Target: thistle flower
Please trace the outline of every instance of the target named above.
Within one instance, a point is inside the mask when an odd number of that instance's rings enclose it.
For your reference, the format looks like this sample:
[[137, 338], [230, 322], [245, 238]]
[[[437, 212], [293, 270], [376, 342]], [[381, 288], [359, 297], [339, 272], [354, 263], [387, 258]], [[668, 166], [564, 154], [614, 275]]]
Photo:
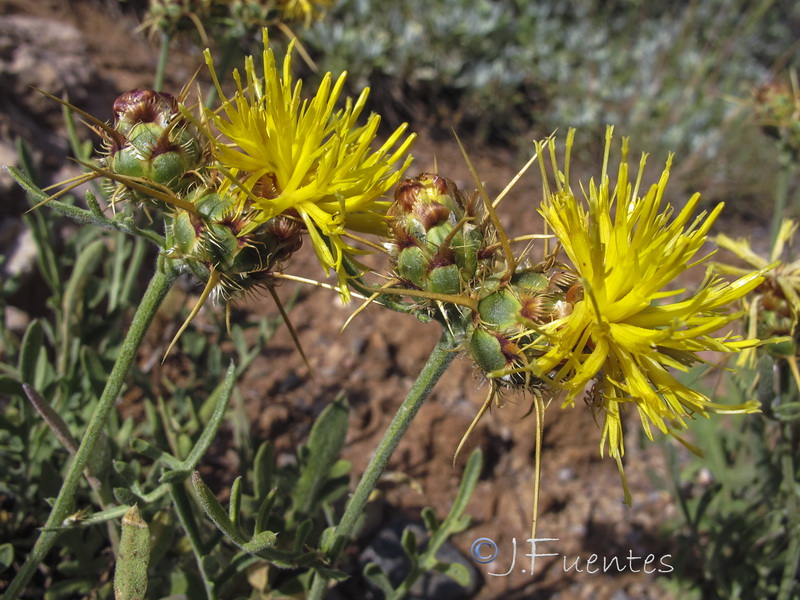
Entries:
[[209, 51], [204, 54], [222, 102], [221, 111], [207, 113], [210, 120], [229, 142], [214, 139], [214, 152], [220, 168], [228, 177], [228, 187], [237, 194], [240, 209], [249, 204], [257, 221], [266, 221], [282, 214], [302, 222], [307, 229], [317, 256], [326, 272], [332, 269], [338, 274], [343, 299], [348, 300], [344, 256], [363, 253], [348, 242], [349, 230], [380, 235], [386, 232], [385, 212], [390, 202], [380, 199], [400, 178], [412, 159], [406, 154], [416, 136], [410, 135], [402, 140], [407, 125], [400, 126], [376, 152], [369, 152], [380, 122], [379, 115], [372, 114], [365, 125], [357, 127], [356, 123], [365, 105], [369, 90], [365, 89], [354, 103], [348, 98], [344, 108], [334, 112], [347, 74], [342, 74], [334, 84], [330, 73], [326, 74], [312, 100], [301, 100], [302, 82], [293, 83], [291, 72], [292, 43], [284, 61], [282, 73], [278, 69], [264, 29], [264, 79], [257, 77], [252, 56], [246, 59], [246, 87], [237, 72], [232, 73], [238, 89], [231, 100], [223, 95]]
[[320, 17], [324, 10], [333, 4], [333, 0], [277, 0], [278, 7], [284, 20], [303, 22], [306, 26], [310, 25], [313, 19]]
[[[747, 413], [759, 410], [756, 402], [734, 405], [715, 404], [706, 395], [685, 386], [669, 370], [686, 371], [690, 365], [705, 361], [697, 354], [702, 351], [735, 352], [756, 345], [758, 340], [742, 340], [729, 334], [717, 337], [710, 335], [740, 317], [725, 308], [761, 284], [767, 267], [751, 272], [730, 284], [709, 276], [698, 291], [684, 300], [663, 301], [682, 292], [667, 289], [685, 270], [703, 261], [694, 258], [705, 242], [710, 228], [722, 209], [721, 204], [708, 214], [704, 212], [692, 219], [700, 198], [696, 194], [674, 218], [672, 208], [662, 202], [672, 160], [671, 155], [658, 183], [639, 196], [644, 156], [635, 183], [629, 182], [627, 140], [623, 140], [621, 160], [615, 190], [611, 190], [607, 169], [613, 128], [608, 128], [600, 186], [590, 181], [585, 203], [575, 197], [569, 183], [569, 156], [575, 131], [568, 134], [565, 172], [558, 171], [553, 140], [537, 146], [546, 195], [540, 211], [557, 237], [583, 287], [582, 299], [575, 302], [570, 313], [549, 323], [535, 324], [523, 336], [537, 335], [523, 351], [533, 359], [523, 369], [567, 392], [564, 406], [569, 404], [592, 383], [588, 401], [595, 412], [606, 415], [600, 445], [617, 461], [625, 489], [626, 503], [630, 501], [622, 466], [624, 450], [621, 416], [626, 406], [633, 405], [639, 413], [645, 433], [652, 439], [652, 426], [681, 440], [675, 430], [686, 427], [686, 418], [711, 413]], [[543, 157], [547, 150], [552, 158], [557, 190], [550, 193]]]
[[[797, 327], [800, 316], [800, 260], [783, 262], [773, 269], [751, 297], [743, 299], [748, 316], [748, 336], [766, 340], [782, 336], [790, 337], [764, 344], [764, 348], [773, 356], [788, 359], [797, 382], [800, 387], [800, 374], [796, 365], [797, 343]], [[787, 246], [791, 248], [798, 224], [790, 219], [784, 219], [767, 258], [760, 256], [746, 239], [734, 239], [724, 234], [717, 235], [714, 240], [719, 246], [733, 253], [752, 267], [762, 270], [770, 264], [776, 264], [787, 252]], [[711, 265], [718, 273], [737, 276], [744, 274], [748, 269], [716, 262]], [[754, 367], [756, 358], [755, 347], [741, 353], [739, 364]]]

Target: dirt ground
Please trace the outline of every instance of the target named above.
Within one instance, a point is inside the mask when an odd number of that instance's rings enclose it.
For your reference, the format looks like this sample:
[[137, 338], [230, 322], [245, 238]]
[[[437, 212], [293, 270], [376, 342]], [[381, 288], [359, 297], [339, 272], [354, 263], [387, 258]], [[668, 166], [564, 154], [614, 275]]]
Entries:
[[[553, 540], [538, 544], [538, 554], [557, 553], [557, 557], [539, 557], [531, 574], [529, 537], [534, 463], [534, 419], [528, 416], [529, 398], [508, 393], [504, 407], [484, 416], [454, 468], [452, 453], [484, 400], [488, 388], [464, 358], [459, 356], [437, 386], [391, 460], [389, 471], [408, 475], [414, 482], [388, 477], [374, 507], [373, 532], [395, 514], [418, 517], [420, 508], [433, 505], [442, 518], [452, 503], [469, 450], [479, 445], [485, 453], [485, 467], [468, 511], [474, 525], [452, 541], [467, 558], [474, 540], [488, 537], [498, 545], [496, 561], [476, 566], [484, 581], [474, 599], [553, 598], [613, 600], [670, 598], [643, 567], [643, 559], [626, 568], [630, 556], [655, 558], [651, 571], [670, 563], [675, 548], [659, 536], [660, 526], [675, 511], [668, 493], [657, 483], [667, 480], [663, 454], [658, 446], [641, 443], [635, 414], [628, 420], [626, 466], [634, 506], [622, 505], [622, 491], [615, 462], [599, 457], [599, 430], [589, 410], [581, 404], [561, 410], [556, 401], [546, 413], [539, 537]], [[255, 435], [273, 440], [278, 451], [293, 451], [316, 413], [342, 389], [347, 391], [352, 410], [345, 457], [353, 462], [353, 474], [359, 475], [438, 337], [437, 325], [371, 306], [341, 334], [340, 329], [356, 306], [343, 306], [336, 295], [321, 289], [308, 289], [290, 314], [315, 375], [310, 377], [285, 328], [281, 329], [239, 385]], [[111, 2], [43, 0], [36, 2], [0, 0], [0, 20], [29, 18], [13, 27], [21, 36], [29, 26], [41, 47], [48, 47], [52, 31], [75, 32], [69, 47], [76, 58], [69, 75], [49, 62], [55, 47], [66, 62], [63, 42], [54, 41], [47, 52], [28, 54], [29, 81], [17, 76], [14, 90], [3, 86], [0, 120], [0, 138], [4, 143], [21, 134], [35, 144], [39, 156], [53, 170], [64, 155], [64, 141], [49, 132], [61, 117], [27, 89], [32, 84], [57, 94], [66, 88], [74, 102], [102, 118], [110, 117], [110, 104], [119, 92], [151, 85], [157, 50], [137, 30], [132, 16]], [[408, 175], [436, 168], [468, 191], [474, 186], [453, 139], [431, 139], [424, 134], [413, 151], [416, 159]], [[523, 164], [515, 152], [496, 148], [469, 148], [490, 193], [497, 193]], [[530, 174], [500, 208], [501, 218], [513, 222], [512, 230], [529, 231], [538, 224], [535, 207], [540, 197], [538, 180]], [[198, 53], [178, 52], [169, 73], [166, 91], [176, 91], [202, 62]], [[289, 272], [318, 279], [323, 275], [307, 246]], [[250, 301], [240, 306], [252, 316], [277, 313], [269, 297]], [[517, 546], [515, 567], [509, 575], [493, 576], [510, 570], [514, 542]], [[598, 563], [587, 571], [586, 562], [596, 553]], [[604, 573], [601, 561], [619, 560]], [[294, 287], [286, 284], [279, 292], [287, 297]]]

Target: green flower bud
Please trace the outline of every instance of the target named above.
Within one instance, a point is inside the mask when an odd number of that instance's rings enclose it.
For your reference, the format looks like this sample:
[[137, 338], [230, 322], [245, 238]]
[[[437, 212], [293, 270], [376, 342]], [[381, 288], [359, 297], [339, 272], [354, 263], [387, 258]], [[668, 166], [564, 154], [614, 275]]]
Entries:
[[[201, 145], [178, 110], [178, 103], [171, 95], [150, 90], [134, 90], [119, 97], [114, 104], [115, 126], [105, 163], [113, 173], [126, 177], [132, 177], [148, 180], [177, 192], [183, 192], [196, 179], [190, 173], [199, 167], [202, 153]], [[139, 191], [131, 191], [132, 197], [140, 201], [147, 196]]]
[[135, 89], [119, 96], [115, 101], [113, 107], [115, 119], [115, 129], [122, 134], [127, 136], [135, 126], [141, 123], [153, 123], [158, 125], [163, 129], [167, 127], [172, 120], [179, 116], [178, 104], [175, 98], [170, 94], [147, 89]]
[[477, 217], [474, 207], [457, 188], [453, 182], [437, 175], [424, 173], [413, 179], [406, 179], [397, 186], [395, 193], [395, 201], [388, 213], [391, 219], [392, 242], [390, 246], [390, 252], [395, 261], [397, 274], [407, 282], [424, 290], [444, 294], [459, 294], [466, 284], [468, 288], [478, 273], [483, 236], [475, 222]]

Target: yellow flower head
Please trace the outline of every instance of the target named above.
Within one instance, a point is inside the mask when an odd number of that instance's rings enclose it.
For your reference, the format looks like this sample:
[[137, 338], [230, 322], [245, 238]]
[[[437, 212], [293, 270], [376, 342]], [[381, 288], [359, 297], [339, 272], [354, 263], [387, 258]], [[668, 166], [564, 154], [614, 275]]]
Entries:
[[220, 168], [229, 179], [228, 185], [238, 188], [239, 208], [253, 211], [256, 223], [283, 214], [303, 222], [308, 231], [315, 251], [326, 272], [333, 268], [338, 275], [343, 299], [349, 298], [343, 256], [362, 253], [347, 242], [347, 229], [380, 235], [386, 232], [385, 212], [390, 203], [381, 199], [382, 195], [395, 185], [412, 160], [408, 151], [415, 137], [413, 133], [402, 140], [407, 125], [400, 126], [376, 152], [370, 152], [370, 146], [376, 136], [380, 120], [378, 115], [372, 113], [364, 126], [356, 127], [356, 123], [364, 107], [369, 90], [365, 89], [354, 103], [348, 98], [343, 109], [335, 110], [346, 76], [345, 72], [333, 84], [331, 73], [325, 75], [315, 96], [310, 100], [301, 99], [302, 81], [293, 82], [291, 71], [292, 43], [284, 61], [282, 73], [278, 69], [264, 29], [263, 79], [256, 77], [253, 56], [246, 59], [246, 87], [242, 83], [238, 71], [232, 73], [238, 89], [232, 99], [226, 98], [222, 91], [208, 50], [205, 57], [222, 102], [221, 110], [206, 114], [225, 139], [214, 139], [214, 152]]
[[[744, 299], [743, 303], [748, 313], [748, 335], [771, 343], [765, 345], [770, 354], [784, 358], [790, 362], [795, 379], [800, 386], [800, 373], [796, 365], [796, 346], [792, 338], [795, 334], [800, 316], [800, 259], [790, 260], [798, 224], [790, 219], [784, 219], [777, 233], [768, 257], [762, 257], [753, 249], [747, 239], [734, 239], [724, 234], [717, 235], [714, 241], [721, 247], [730, 251], [753, 268], [763, 269], [769, 266], [777, 265], [767, 276], [765, 282], [756, 289], [752, 295]], [[722, 274], [740, 276], [749, 269], [721, 263], [712, 263], [712, 269]], [[743, 351], [737, 364], [754, 368], [757, 359], [755, 347]]]
[[[594, 381], [587, 403], [605, 415], [601, 444], [601, 454], [606, 446], [622, 472], [623, 439], [621, 413], [627, 403], [636, 406], [645, 432], [652, 439], [651, 425], [677, 437], [674, 429], [686, 427], [685, 419], [695, 414], [757, 412], [757, 402], [733, 406], [712, 403], [704, 394], [684, 386], [670, 370], [686, 371], [690, 365], [703, 361], [699, 351], [735, 352], [759, 343], [755, 340], [741, 340], [728, 334], [718, 338], [710, 335], [739, 317], [728, 312], [726, 307], [761, 284], [765, 269], [745, 275], [731, 284], [709, 277], [697, 292], [682, 301], [673, 299], [683, 291], [668, 288], [685, 270], [705, 260], [693, 258], [706, 241], [707, 233], [723, 207], [692, 217], [700, 198], [696, 194], [677, 215], [662, 201], [671, 163], [671, 155], [658, 183], [639, 196], [644, 156], [635, 183], [629, 180], [626, 139], [622, 145], [622, 155], [615, 188], [611, 190], [607, 172], [612, 128], [607, 131], [604, 163], [599, 185], [591, 180], [583, 202], [575, 197], [569, 183], [569, 155], [575, 131], [568, 134], [565, 173], [558, 171], [554, 141], [537, 146], [545, 184], [545, 199], [540, 210], [562, 246], [583, 286], [583, 299], [576, 302], [570, 314], [538, 328], [538, 340], [532, 344], [541, 354], [529, 367], [534, 374], [567, 391], [565, 404], [569, 404]], [[550, 194], [543, 156], [546, 151], [550, 153], [558, 189]]]
[[330, 7], [333, 3], [333, 0], [278, 0], [277, 4], [284, 20], [303, 22], [307, 27], [312, 20], [321, 16], [326, 8]]

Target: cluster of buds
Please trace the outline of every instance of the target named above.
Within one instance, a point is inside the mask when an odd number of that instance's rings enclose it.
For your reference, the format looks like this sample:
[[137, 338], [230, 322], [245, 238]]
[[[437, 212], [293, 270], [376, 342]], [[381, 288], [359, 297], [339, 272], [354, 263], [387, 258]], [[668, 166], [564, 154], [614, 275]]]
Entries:
[[218, 297], [227, 301], [257, 286], [270, 284], [271, 276], [302, 244], [302, 229], [296, 222], [282, 215], [264, 221], [262, 213], [236, 197], [219, 172], [208, 145], [181, 111], [181, 103], [169, 93], [138, 89], [122, 94], [114, 103], [115, 125], [102, 127], [107, 149], [98, 172], [116, 183], [115, 200], [129, 200], [163, 209], [168, 243], [167, 256], [180, 261]]
[[424, 173], [413, 179], [405, 179], [396, 188], [395, 201], [388, 211], [392, 236], [388, 247], [402, 286], [438, 294], [453, 295], [468, 293], [485, 274], [486, 264], [493, 254], [486, 249], [484, 232], [477, 220], [477, 213], [474, 198], [468, 198], [458, 190], [454, 182], [437, 175]]
[[[439, 317], [452, 329], [456, 320], [466, 339], [465, 347], [477, 366], [485, 373], [521, 368], [531, 360], [530, 333], [536, 326], [567, 315], [582, 297], [582, 288], [574, 275], [562, 269], [552, 260], [536, 265], [518, 268], [508, 275], [495, 228], [480, 210], [477, 194], [469, 197], [458, 189], [453, 181], [435, 174], [423, 173], [415, 178], [402, 181], [396, 188], [395, 200], [388, 212], [390, 219], [390, 238], [388, 246], [398, 286], [418, 298], [416, 309], [427, 316]], [[529, 377], [510, 375], [496, 381], [503, 385], [531, 387], [540, 384]]]
[[510, 372], [502, 381], [507, 384], [530, 385], [531, 379], [513, 372], [529, 364], [530, 360], [542, 353], [530, 345], [533, 341], [531, 334], [539, 326], [570, 314], [574, 306], [583, 296], [583, 289], [573, 274], [543, 264], [514, 272], [507, 284], [501, 286], [498, 276], [490, 277], [480, 289], [478, 307], [473, 316], [473, 329], [469, 343], [470, 354], [478, 366], [487, 373], [505, 371]]
[[104, 151], [89, 173], [69, 181], [52, 199], [89, 180], [102, 177], [110, 186], [112, 204], [127, 203], [140, 208], [154, 208], [160, 210], [166, 235], [164, 255], [198, 278], [206, 287], [180, 334], [210, 295], [226, 303], [257, 287], [273, 288], [276, 273], [302, 244], [305, 229], [299, 220], [283, 214], [269, 216], [236, 194], [225, 174], [231, 171], [222, 168], [214, 156], [208, 134], [197, 129], [198, 122], [180, 100], [167, 93], [138, 89], [119, 95], [114, 104], [114, 123], [109, 125], [74, 107], [68, 106], [83, 116], [104, 140]]
[[256, 223], [247, 212], [238, 210], [234, 200], [230, 195], [216, 191], [214, 187], [198, 186], [186, 197], [194, 207], [193, 211], [180, 208], [173, 212], [169, 230], [173, 244], [173, 255], [182, 259], [194, 275], [201, 281], [219, 283], [218, 293], [226, 300], [233, 298], [256, 286], [269, 284], [272, 271], [278, 268], [302, 245], [302, 229], [297, 223], [283, 216], [277, 216], [263, 223]]

